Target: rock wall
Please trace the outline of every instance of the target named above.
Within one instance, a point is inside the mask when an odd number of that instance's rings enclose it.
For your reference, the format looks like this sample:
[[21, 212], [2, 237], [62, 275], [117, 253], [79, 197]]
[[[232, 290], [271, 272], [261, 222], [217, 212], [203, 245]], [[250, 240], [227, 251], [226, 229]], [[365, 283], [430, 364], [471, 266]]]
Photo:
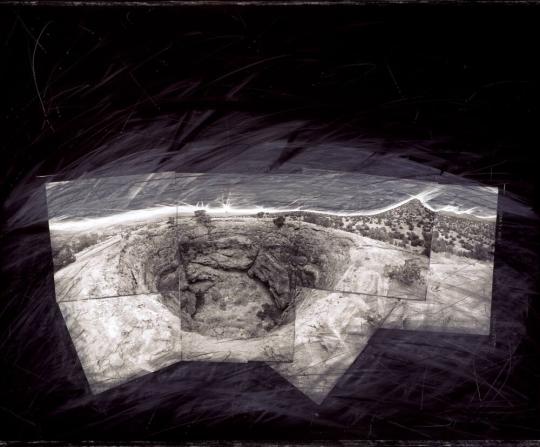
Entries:
[[[215, 335], [215, 327], [236, 327], [240, 322], [246, 330], [228, 331], [216, 335], [247, 337], [259, 336], [294, 319], [294, 298], [297, 287], [310, 287], [317, 283], [330, 288], [338, 279], [334, 273], [343, 270], [349, 259], [349, 250], [352, 244], [348, 237], [336, 238], [332, 229], [320, 229], [312, 224], [293, 222], [277, 226], [271, 218], [216, 218], [204, 220], [188, 218], [179, 218], [179, 253], [180, 267], [179, 278], [182, 307], [182, 329]], [[235, 304], [233, 314], [229, 314], [231, 299]]]

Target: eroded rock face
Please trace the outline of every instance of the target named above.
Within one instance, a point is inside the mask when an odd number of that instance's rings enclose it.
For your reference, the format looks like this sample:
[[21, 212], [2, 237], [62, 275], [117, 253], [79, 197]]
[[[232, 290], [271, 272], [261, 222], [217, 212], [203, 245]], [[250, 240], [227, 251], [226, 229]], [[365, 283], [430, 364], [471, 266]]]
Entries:
[[288, 262], [282, 260], [268, 252], [263, 252], [258, 255], [253, 264], [247, 272], [250, 278], [256, 278], [267, 286], [273, 298], [275, 304], [278, 309], [283, 310], [288, 306], [291, 300], [291, 285], [290, 276], [291, 272], [288, 266]]
[[294, 319], [294, 296], [299, 286], [309, 287], [321, 283], [320, 278], [329, 278], [327, 286], [331, 288], [332, 278], [321, 272], [336, 269], [335, 263], [343, 265], [348, 261], [349, 241], [345, 238], [335, 251], [334, 241], [330, 244], [327, 232], [320, 232], [311, 224], [286, 223], [278, 227], [270, 218], [216, 218], [203, 222], [190, 218], [179, 218], [179, 277], [181, 301], [182, 329], [219, 337], [236, 337], [245, 338], [261, 336], [275, 328]]
[[137, 290], [141, 293], [153, 293], [160, 289], [160, 291], [177, 291], [175, 280], [176, 270], [178, 265], [176, 236], [176, 229], [174, 225], [163, 223], [153, 226], [145, 226], [122, 235], [122, 242], [118, 264], [117, 275], [121, 278], [118, 295], [128, 295]]

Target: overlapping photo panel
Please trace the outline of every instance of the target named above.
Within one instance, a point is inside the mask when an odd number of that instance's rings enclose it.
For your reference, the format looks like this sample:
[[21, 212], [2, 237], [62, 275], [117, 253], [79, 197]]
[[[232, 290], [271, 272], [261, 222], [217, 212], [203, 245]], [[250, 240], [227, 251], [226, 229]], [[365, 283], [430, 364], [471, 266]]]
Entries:
[[294, 350], [294, 289], [291, 284], [288, 252], [292, 238], [291, 232], [279, 232], [273, 223], [261, 220], [253, 216], [239, 216], [232, 213], [226, 215], [209, 211], [184, 212], [179, 207], [178, 220], [180, 270], [179, 281], [181, 309], [182, 355], [183, 360], [220, 361], [292, 361]]
[[498, 201], [498, 189], [493, 187], [453, 185], [441, 185], [439, 195], [431, 202], [437, 211], [434, 222], [426, 305], [402, 302], [385, 323], [387, 327], [419, 330], [421, 329], [478, 334], [489, 334], [490, 329], [495, 245]]
[[[425, 299], [427, 270], [429, 265], [429, 250], [434, 213], [418, 199], [437, 186], [428, 182], [380, 177], [362, 174], [325, 174], [316, 175], [296, 174], [249, 175], [223, 174], [179, 174], [181, 182], [184, 175], [191, 188], [181, 188], [184, 192], [178, 215], [194, 216], [195, 212], [202, 216], [250, 221], [260, 224], [269, 224], [274, 234], [291, 235], [288, 242], [294, 252], [289, 264], [294, 273], [291, 278], [297, 286], [410, 299]], [[396, 280], [398, 269], [411, 265], [417, 274], [417, 280], [406, 283]]]
[[[406, 299], [425, 299], [433, 211], [421, 205], [416, 196], [430, 188], [426, 182], [408, 181], [363, 175], [333, 175], [316, 176], [301, 174], [247, 175], [234, 174], [178, 174], [179, 207], [178, 218], [180, 265], [180, 294], [182, 313], [182, 355], [184, 360], [225, 361], [262, 360], [280, 362], [295, 360], [295, 296], [301, 288], [308, 287], [329, 290], [341, 290], [378, 296], [394, 296]], [[394, 272], [404, 268], [414, 269], [412, 281], [400, 281]]]
[[180, 360], [180, 332], [176, 237], [175, 173], [154, 174], [85, 179], [48, 183], [46, 187], [56, 298], [92, 391], [99, 392]]
[[436, 212], [426, 301], [419, 301], [377, 297], [346, 293], [327, 292], [305, 288], [298, 296], [296, 313], [297, 319], [294, 362], [287, 364], [276, 364], [271, 366], [316, 403], [321, 403], [365, 347], [374, 331], [381, 328], [490, 335], [491, 306], [498, 193], [496, 188], [477, 186], [440, 185], [438, 194], [431, 194], [431, 205]]
[[367, 345], [372, 335], [382, 325], [401, 300], [359, 294], [335, 292], [308, 288], [299, 290], [296, 302], [296, 327], [293, 363], [272, 363], [271, 367], [317, 404], [321, 404], [339, 380], [347, 371]]
[[159, 293], [61, 302], [59, 306], [92, 393], [99, 393], [144, 375], [166, 367], [181, 360], [181, 345], [179, 317], [163, 305], [163, 300]]
[[168, 272], [176, 262], [176, 231], [175, 174], [171, 173], [123, 176], [48, 183], [46, 188], [51, 242], [55, 275], [56, 296], [58, 301], [78, 301], [84, 299], [176, 291], [177, 287], [168, 277]]
[[178, 174], [179, 191], [178, 224], [182, 342], [182, 359], [196, 361], [250, 361], [291, 362], [294, 354], [294, 289], [291, 274], [290, 256], [293, 251], [294, 234], [291, 228], [280, 228], [270, 219], [263, 219], [258, 213], [259, 207], [285, 206], [289, 203], [270, 200], [269, 190], [257, 189], [253, 176]]

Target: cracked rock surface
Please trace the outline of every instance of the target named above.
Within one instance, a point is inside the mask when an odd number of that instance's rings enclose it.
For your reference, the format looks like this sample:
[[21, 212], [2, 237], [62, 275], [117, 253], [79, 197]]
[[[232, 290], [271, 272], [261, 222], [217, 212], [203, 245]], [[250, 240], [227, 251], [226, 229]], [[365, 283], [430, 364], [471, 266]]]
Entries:
[[325, 283], [330, 288], [333, 282], [332, 269], [341, 270], [348, 260], [349, 244], [345, 238], [340, 247], [334, 240], [331, 245], [325, 232], [315, 231], [311, 226], [294, 223], [277, 226], [271, 218], [242, 217], [215, 218], [203, 223], [191, 217], [179, 218], [179, 246], [180, 268], [179, 276], [181, 300], [182, 329], [216, 337], [254, 338], [264, 336], [276, 328], [294, 322], [294, 298], [297, 287]]

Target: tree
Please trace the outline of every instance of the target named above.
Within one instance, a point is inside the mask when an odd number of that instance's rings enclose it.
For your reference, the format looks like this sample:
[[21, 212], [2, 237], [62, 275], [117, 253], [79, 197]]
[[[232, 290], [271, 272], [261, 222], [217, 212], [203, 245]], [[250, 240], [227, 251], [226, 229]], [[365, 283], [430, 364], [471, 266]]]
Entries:
[[194, 213], [196, 221], [200, 224], [205, 226], [209, 226], [211, 222], [211, 217], [207, 214], [206, 210], [195, 210]]
[[431, 232], [427, 230], [423, 230], [422, 233], [423, 238], [424, 250], [423, 254], [429, 256], [431, 248], [432, 240], [432, 234]]
[[278, 216], [273, 219], [273, 223], [279, 228], [282, 228], [285, 222], [285, 217], [283, 216]]
[[54, 270], [57, 271], [69, 264], [75, 262], [76, 258], [73, 251], [69, 246], [65, 246], [58, 251], [53, 253], [54, 266]]

